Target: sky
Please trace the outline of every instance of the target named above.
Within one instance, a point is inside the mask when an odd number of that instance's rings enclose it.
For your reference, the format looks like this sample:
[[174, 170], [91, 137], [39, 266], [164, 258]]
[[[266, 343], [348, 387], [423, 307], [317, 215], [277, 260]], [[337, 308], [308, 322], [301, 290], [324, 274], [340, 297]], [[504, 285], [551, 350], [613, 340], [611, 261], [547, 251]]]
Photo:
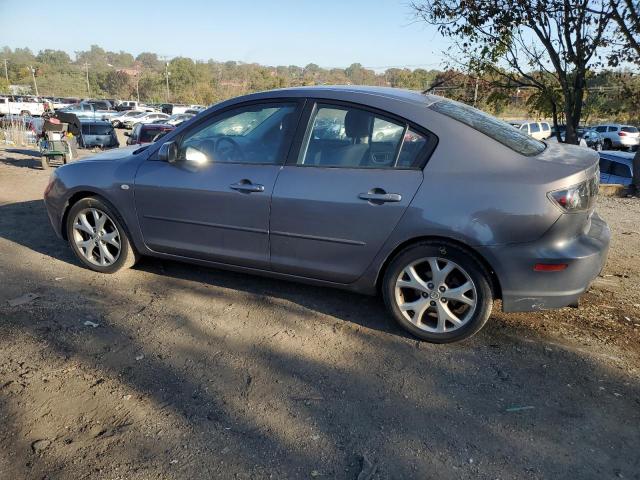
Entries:
[[446, 42], [433, 27], [414, 21], [407, 0], [271, 0], [258, 1], [180, 0], [111, 0], [91, 1], [65, 0], [61, 3], [43, 0], [0, 0], [0, 46], [28, 47], [35, 52], [47, 48], [66, 50], [73, 57], [73, 51], [87, 50], [93, 43], [112, 51], [124, 50], [135, 55], [145, 50], [169, 57], [184, 56], [204, 60], [255, 62], [266, 65], [305, 65], [312, 62], [324, 67], [345, 67], [357, 61], [366, 67], [382, 70], [389, 67], [434, 68], [441, 66], [443, 52], [447, 47]]

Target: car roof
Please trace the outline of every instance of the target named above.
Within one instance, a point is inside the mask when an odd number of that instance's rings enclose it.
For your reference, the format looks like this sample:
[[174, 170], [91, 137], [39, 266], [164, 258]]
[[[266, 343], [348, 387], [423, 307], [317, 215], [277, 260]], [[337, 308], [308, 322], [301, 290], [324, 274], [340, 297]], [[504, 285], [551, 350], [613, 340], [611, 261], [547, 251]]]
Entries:
[[617, 162], [622, 163], [631, 167], [633, 163], [633, 157], [635, 154], [631, 152], [599, 152], [600, 158], [608, 160], [616, 161]]
[[354, 97], [376, 96], [424, 106], [428, 106], [444, 99], [442, 97], [430, 94], [424, 94], [419, 91], [388, 87], [343, 85], [323, 85], [321, 86], [314, 86], [292, 87], [272, 90], [246, 95], [245, 98], [251, 98], [256, 99], [291, 96], [292, 97], [312, 97], [316, 96], [329, 99], [333, 98], [337, 99], [343, 97], [345, 93], [353, 94]]
[[97, 125], [109, 125], [110, 127], [111, 123], [109, 121], [103, 120], [86, 119], [80, 118], [80, 123], [84, 125], [92, 124]]
[[167, 124], [158, 124], [154, 123], [152, 124], [144, 124], [142, 125], [142, 129], [172, 129], [176, 128], [175, 126]]

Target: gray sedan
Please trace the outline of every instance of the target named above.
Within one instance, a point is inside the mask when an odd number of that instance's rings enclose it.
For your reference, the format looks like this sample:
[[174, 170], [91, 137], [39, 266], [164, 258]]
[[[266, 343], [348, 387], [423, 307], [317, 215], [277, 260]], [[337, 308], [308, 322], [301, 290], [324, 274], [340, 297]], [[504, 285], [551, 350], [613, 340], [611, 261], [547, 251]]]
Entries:
[[111, 273], [134, 264], [141, 255], [172, 259], [383, 296], [389, 311], [399, 324], [417, 337], [434, 342], [450, 342], [466, 338], [480, 330], [489, 318], [494, 301], [501, 298], [504, 311], [538, 310], [574, 305], [606, 262], [610, 231], [594, 210], [598, 186], [598, 157], [595, 152], [570, 145], [545, 144], [476, 109], [443, 98], [395, 89], [364, 87], [305, 87], [252, 94], [217, 104], [149, 146], [108, 152], [56, 169], [44, 194], [53, 230], [68, 242], [81, 263], [97, 272]]

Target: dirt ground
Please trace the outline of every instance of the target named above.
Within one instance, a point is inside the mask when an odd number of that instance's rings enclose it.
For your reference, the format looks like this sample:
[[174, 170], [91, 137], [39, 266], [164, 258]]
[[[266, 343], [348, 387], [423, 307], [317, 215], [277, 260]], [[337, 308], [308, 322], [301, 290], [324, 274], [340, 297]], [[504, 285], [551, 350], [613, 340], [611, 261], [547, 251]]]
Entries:
[[[599, 213], [612, 225], [613, 239], [608, 265], [578, 308], [530, 314], [502, 314], [497, 307], [485, 329], [470, 340], [455, 345], [430, 345], [408, 337], [390, 320], [380, 299], [147, 258], [134, 269], [114, 276], [96, 274], [78, 265], [66, 244], [54, 237], [41, 199], [48, 175], [28, 150], [0, 150], [0, 479], [197, 479], [201, 478], [264, 479], [336, 478], [341, 479], [640, 479], [640, 199], [600, 198]], [[8, 302], [26, 294], [36, 296], [15, 307]]]

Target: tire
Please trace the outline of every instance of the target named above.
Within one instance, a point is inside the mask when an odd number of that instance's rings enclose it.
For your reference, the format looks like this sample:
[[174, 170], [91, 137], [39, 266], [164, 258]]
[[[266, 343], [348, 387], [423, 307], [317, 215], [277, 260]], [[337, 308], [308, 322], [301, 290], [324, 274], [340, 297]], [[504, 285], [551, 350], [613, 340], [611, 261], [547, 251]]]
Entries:
[[611, 150], [612, 148], [612, 143], [610, 139], [604, 139], [603, 144], [603, 149], [606, 150]]
[[[67, 215], [66, 226], [67, 237], [72, 250], [83, 265], [92, 270], [102, 273], [112, 273], [133, 267], [140, 257], [131, 244], [128, 233], [120, 216], [115, 209], [106, 201], [98, 197], [88, 197], [80, 200], [71, 207]], [[95, 228], [102, 219], [101, 213], [107, 217], [103, 223], [104, 227], [102, 231], [95, 232]], [[87, 224], [81, 221], [78, 216], [84, 214]], [[111, 259], [104, 253], [105, 249], [110, 254]], [[82, 242], [89, 247], [81, 247]], [[98, 211], [98, 218], [93, 214]], [[92, 228], [95, 233], [88, 233]], [[114, 230], [118, 233], [113, 235]], [[94, 241], [88, 243], [89, 239]], [[73, 226], [78, 223], [78, 227]]]
[[[490, 316], [493, 304], [493, 294], [489, 273], [475, 255], [455, 245], [444, 242], [426, 241], [409, 246], [396, 255], [386, 269], [382, 284], [383, 297], [388, 310], [401, 327], [420, 339], [434, 343], [448, 343], [463, 340], [477, 333], [486, 323]], [[411, 265], [417, 281], [406, 273]], [[432, 261], [438, 269], [434, 282], [433, 274]], [[453, 294], [461, 300], [446, 297]], [[415, 309], [407, 308], [413, 305]]]

